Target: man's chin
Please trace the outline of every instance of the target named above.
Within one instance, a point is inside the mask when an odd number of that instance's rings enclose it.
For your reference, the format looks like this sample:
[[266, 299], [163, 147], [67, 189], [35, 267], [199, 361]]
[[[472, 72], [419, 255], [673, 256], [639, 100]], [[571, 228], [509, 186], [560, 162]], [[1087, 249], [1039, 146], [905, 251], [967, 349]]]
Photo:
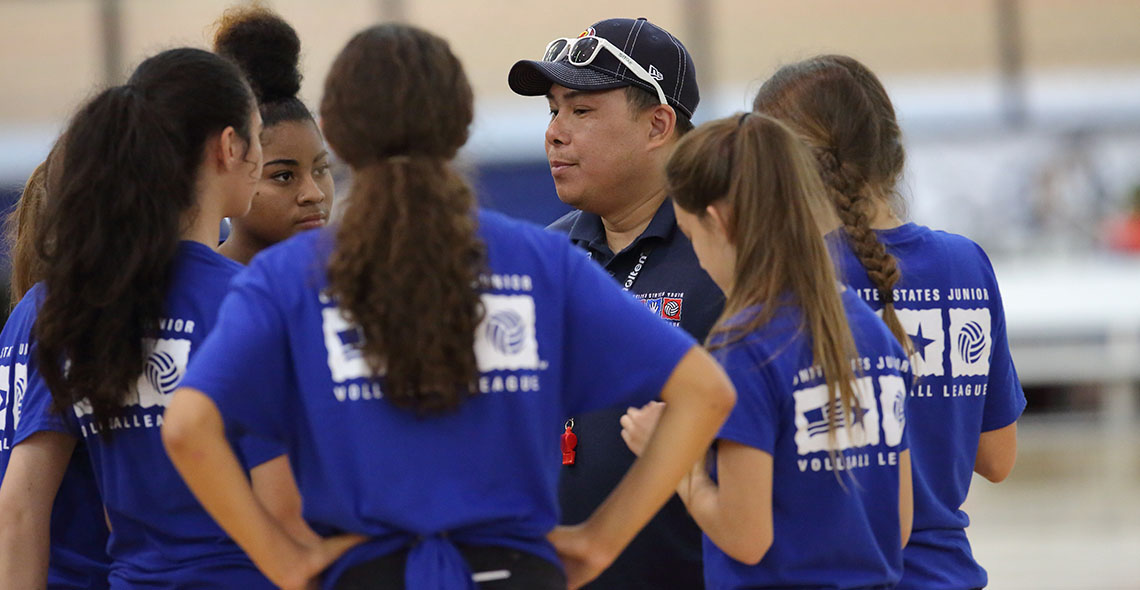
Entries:
[[560, 186], [556, 180], [555, 185], [556, 193], [560, 201], [576, 209], [583, 209], [587, 201], [580, 192], [568, 189], [570, 187]]

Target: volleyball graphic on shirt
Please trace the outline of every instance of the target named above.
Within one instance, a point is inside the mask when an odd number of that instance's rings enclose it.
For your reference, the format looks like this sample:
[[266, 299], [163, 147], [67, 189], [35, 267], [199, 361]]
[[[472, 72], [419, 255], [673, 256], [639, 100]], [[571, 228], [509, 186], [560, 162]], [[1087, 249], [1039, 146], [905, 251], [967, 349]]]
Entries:
[[361, 351], [363, 340], [362, 332], [358, 326], [349, 322], [341, 309], [334, 307], [324, 307], [322, 311], [322, 325], [327, 354], [327, 360], [333, 381], [339, 383], [354, 379], [371, 378], [373, 374]]
[[12, 429], [18, 428], [20, 418], [22, 411], [22, 404], [27, 386], [27, 364], [23, 363], [16, 363], [13, 367], [13, 389], [8, 402], [11, 407], [13, 419]]
[[511, 295], [481, 294], [484, 311], [484, 316], [475, 333], [474, 350], [478, 368], [482, 372], [501, 370], [539, 369], [539, 364], [535, 307], [533, 298], [529, 295]]
[[914, 350], [912, 361], [915, 377], [944, 376], [945, 335], [941, 309], [896, 309], [896, 313], [902, 326], [910, 337]]
[[901, 444], [906, 422], [905, 415], [906, 391], [906, 385], [903, 378], [898, 375], [883, 375], [878, 378], [880, 389], [880, 404], [883, 413], [882, 424], [885, 444], [892, 447]]
[[185, 339], [144, 339], [144, 349], [151, 349], [144, 364], [143, 373], [137, 381], [137, 403], [141, 408], [166, 407], [172, 394], [183, 376], [189, 358], [191, 342]]
[[953, 377], [966, 376], [981, 376], [989, 374], [990, 349], [992, 344], [990, 311], [986, 308], [972, 309], [951, 308], [949, 312], [950, 322], [949, 337], [951, 369]]
[[[854, 381], [854, 390], [857, 403], [845, 417], [838, 395], [834, 401], [829, 400], [828, 386], [824, 384], [794, 391], [796, 433], [794, 437], [799, 455], [831, 450], [841, 451], [850, 448], [879, 444], [879, 417], [874, 398], [874, 390], [870, 376]], [[833, 414], [836, 418], [835, 447], [830, 446], [829, 427]]]

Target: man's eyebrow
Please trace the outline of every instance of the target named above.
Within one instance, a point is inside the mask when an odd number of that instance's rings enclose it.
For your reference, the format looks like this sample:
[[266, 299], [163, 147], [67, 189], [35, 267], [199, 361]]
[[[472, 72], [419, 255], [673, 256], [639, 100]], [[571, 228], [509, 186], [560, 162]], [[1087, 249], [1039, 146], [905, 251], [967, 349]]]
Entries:
[[[575, 90], [570, 90], [563, 94], [560, 98], [567, 99], [572, 99], [589, 94], [589, 91]], [[545, 97], [549, 100], [554, 100], [554, 97], [552, 93], [548, 92]]]

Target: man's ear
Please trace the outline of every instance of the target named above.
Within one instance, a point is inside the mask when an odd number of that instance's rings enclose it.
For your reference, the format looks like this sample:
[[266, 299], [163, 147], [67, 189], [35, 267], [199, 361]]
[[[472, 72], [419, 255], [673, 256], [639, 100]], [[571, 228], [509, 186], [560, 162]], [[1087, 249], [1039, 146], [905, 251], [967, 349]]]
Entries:
[[677, 116], [672, 106], [658, 104], [650, 109], [646, 114], [649, 118], [650, 127], [649, 138], [652, 143], [658, 144], [663, 144], [667, 142], [674, 136], [676, 128]]

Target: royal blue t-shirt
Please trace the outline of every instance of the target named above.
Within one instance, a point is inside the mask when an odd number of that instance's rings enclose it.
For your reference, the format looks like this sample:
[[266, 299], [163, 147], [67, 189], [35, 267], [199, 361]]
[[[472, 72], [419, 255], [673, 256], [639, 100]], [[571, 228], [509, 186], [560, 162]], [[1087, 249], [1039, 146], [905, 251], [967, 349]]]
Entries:
[[219, 324], [191, 365], [183, 385], [201, 390], [215, 400], [229, 429], [263, 436], [286, 445], [304, 500], [304, 517], [319, 533], [354, 532], [371, 536], [371, 541], [345, 555], [324, 577], [327, 589], [347, 567], [410, 546], [406, 575], [409, 587], [467, 588], [470, 575], [452, 543], [515, 548], [559, 563], [545, 536], [558, 522], [557, 481], [562, 466], [559, 436], [566, 416], [610, 406], [639, 406], [658, 396], [673, 369], [695, 342], [618, 288], [606, 274], [557, 235], [492, 212], [480, 212], [478, 236], [486, 244], [488, 272], [482, 279], [484, 318], [476, 330], [475, 349], [480, 375], [477, 394], [452, 412], [422, 417], [384, 401], [384, 380], [374, 380], [360, 350], [361, 333], [326, 295], [326, 263], [336, 235], [330, 230], [303, 233], [260, 253], [237, 279], [220, 312]]
[[[718, 435], [718, 440], [728, 440], [762, 450], [773, 457], [773, 544], [760, 562], [752, 567], [731, 558], [704, 536], [705, 585], [714, 590], [745, 588], [887, 588], [901, 577], [902, 563], [899, 512], [899, 453], [907, 449], [905, 402], [911, 386], [910, 366], [902, 349], [876, 315], [848, 289], [841, 296], [859, 355], [855, 389], [860, 405], [849, 431], [841, 427], [836, 433], [841, 465], [835, 465], [828, 451], [828, 415], [840, 407], [831, 408], [822, 371], [813, 362], [810, 337], [800, 327], [802, 315], [797, 307], [785, 304], [768, 324], [715, 352], [737, 390], [737, 404]], [[711, 461], [712, 477], [716, 478], [715, 455]], [[744, 322], [743, 314], [729, 321]]]
[[[976, 588], [987, 585], [987, 573], [973, 558], [965, 530], [970, 521], [962, 508], [970, 485], [981, 433], [1002, 428], [1015, 422], [1027, 404], [1009, 352], [1004, 313], [996, 279], [990, 261], [978, 245], [964, 237], [909, 223], [893, 229], [876, 231], [877, 237], [897, 259], [901, 277], [894, 289], [895, 308], [901, 323], [912, 339], [916, 355], [914, 365], [917, 384], [907, 405], [914, 475], [914, 529], [904, 553], [905, 571], [899, 588], [931, 589]], [[845, 280], [878, 312], [884, 304], [856, 256], [837, 234], [831, 234], [831, 243], [839, 245], [837, 261]]]
[[[167, 457], [160, 436], [163, 412], [188, 363], [215, 322], [219, 306], [230, 280], [242, 267], [198, 242], [182, 241], [173, 264], [164, 313], [155, 338], [147, 339], [149, 355], [137, 384], [138, 395], [110, 425], [111, 439], [102, 438], [86, 403], [78, 404], [63, 417], [51, 412], [51, 397], [46, 388], [30, 390], [24, 399], [23, 416], [16, 433], [23, 438], [43, 429], [69, 433], [84, 440], [112, 528], [108, 549], [112, 560], [110, 578], [111, 588], [240, 588], [250, 590], [273, 587], [197, 502]], [[247, 470], [282, 453], [278, 448], [260, 441], [243, 441], [242, 452]], [[29, 414], [39, 416], [37, 423], [26, 420]]]
[[[107, 588], [109, 559], [106, 552], [107, 531], [101, 502], [85, 445], [81, 440], [77, 445], [66, 470], [53, 504], [50, 531], [50, 557], [47, 586], [49, 590], [83, 590]], [[29, 435], [17, 437], [17, 426], [22, 420], [30, 426], [40, 417], [22, 412], [25, 395], [30, 389], [43, 389], [44, 385], [36, 369], [35, 346], [32, 334], [37, 309], [43, 294], [41, 284], [34, 285], [12, 311], [0, 335], [0, 481], [6, 471], [12, 448], [23, 442]]]

